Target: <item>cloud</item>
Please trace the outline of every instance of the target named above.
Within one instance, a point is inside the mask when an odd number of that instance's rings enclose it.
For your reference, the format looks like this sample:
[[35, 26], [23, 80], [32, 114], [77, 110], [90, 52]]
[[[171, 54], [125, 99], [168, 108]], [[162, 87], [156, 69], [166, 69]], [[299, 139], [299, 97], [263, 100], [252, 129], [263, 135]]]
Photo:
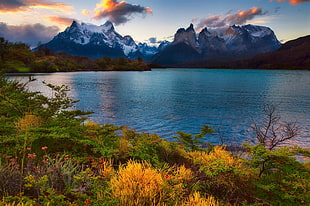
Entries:
[[76, 20], [72, 18], [63, 17], [59, 16], [48, 16], [48, 19], [51, 21], [56, 23], [60, 25], [64, 25], [66, 26], [71, 25], [72, 21]]
[[251, 20], [256, 16], [263, 15], [266, 13], [264, 12], [263, 12], [261, 8], [254, 7], [250, 9], [245, 11], [240, 11], [232, 15], [227, 15], [224, 20], [227, 24], [231, 25], [235, 24], [239, 24], [240, 25], [246, 23], [246, 21]]
[[209, 27], [218, 28], [232, 25], [236, 24], [240, 25], [244, 24], [248, 21], [251, 20], [257, 16], [261, 16], [266, 14], [266, 12], [263, 12], [261, 8], [253, 7], [253, 8], [243, 11], [239, 11], [234, 14], [229, 14], [225, 16], [225, 18], [224, 19], [221, 15], [217, 15], [206, 18], [200, 20], [196, 27], [197, 30], [201, 29], [205, 27]]
[[310, 0], [290, 0], [290, 4], [295, 5], [301, 3], [310, 2]]
[[198, 30], [203, 28], [207, 26], [208, 27], [222, 27], [226, 25], [224, 21], [220, 15], [216, 15], [214, 16], [213, 16], [206, 18], [203, 19], [197, 24], [196, 29], [198, 29]]
[[81, 11], [81, 14], [86, 16], [91, 15], [91, 11], [88, 11], [84, 9]]
[[62, 11], [71, 11], [72, 7], [73, 6], [63, 3], [59, 2], [55, 2], [46, 0], [0, 0], [0, 13], [13, 12], [27, 11], [28, 10], [31, 8], [37, 8], [52, 9], [56, 9]]
[[151, 8], [147, 7], [143, 7], [139, 5], [135, 4], [128, 4], [127, 2], [123, 1], [119, 2], [116, 0], [102, 0], [100, 4], [97, 4], [97, 6], [95, 9], [95, 13], [94, 18], [98, 20], [98, 19], [107, 18], [112, 22], [116, 24], [116, 25], [128, 22], [130, 19], [131, 15], [135, 13], [139, 13], [143, 14], [152, 13], [152, 12]]
[[9, 25], [5, 23], [1, 22], [0, 23], [0, 36], [1, 36], [8, 40], [12, 42], [22, 42], [27, 44], [33, 47], [37, 46], [38, 42], [42, 42], [43, 43], [47, 42], [53, 38], [59, 31], [59, 28], [56, 26], [48, 26], [48, 27], [38, 23], [36, 24], [14, 25]]
[[[289, 3], [292, 5], [296, 5], [300, 3], [310, 2], [310, 0], [289, 0]], [[279, 2], [284, 2], [287, 0], [276, 0]], [[271, 2], [276, 1], [274, 0], [268, 0]]]
[[26, 5], [21, 1], [19, 0], [12, 0], [8, 1], [2, 0], [0, 2], [0, 12], [15, 12], [19, 10], [23, 7]]

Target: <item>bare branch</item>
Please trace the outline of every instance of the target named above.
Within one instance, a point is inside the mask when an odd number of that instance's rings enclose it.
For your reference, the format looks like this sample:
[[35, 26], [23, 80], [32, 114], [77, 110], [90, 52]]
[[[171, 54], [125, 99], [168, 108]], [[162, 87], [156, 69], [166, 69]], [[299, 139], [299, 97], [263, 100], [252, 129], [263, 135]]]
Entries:
[[271, 150], [277, 146], [281, 145], [284, 142], [297, 136], [298, 136], [298, 131], [299, 129], [296, 122], [283, 122], [285, 123], [280, 122], [281, 117], [276, 113], [276, 107], [273, 105], [266, 104], [263, 110], [263, 111], [265, 115], [264, 121], [261, 127], [256, 123], [255, 122], [251, 127], [255, 133], [256, 139], [257, 139], [259, 143], [263, 144], [267, 149]]

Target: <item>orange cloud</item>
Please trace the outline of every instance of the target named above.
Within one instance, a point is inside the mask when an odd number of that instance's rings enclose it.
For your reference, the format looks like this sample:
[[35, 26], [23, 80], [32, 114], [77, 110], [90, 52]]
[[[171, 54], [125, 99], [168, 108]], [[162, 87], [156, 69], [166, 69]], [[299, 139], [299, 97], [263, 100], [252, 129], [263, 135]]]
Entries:
[[81, 14], [87, 16], [91, 14], [91, 11], [88, 11], [84, 9], [81, 11]]
[[227, 15], [224, 20], [224, 21], [230, 25], [237, 24], [243, 24], [247, 21], [252, 19], [256, 16], [265, 14], [262, 10], [261, 8], [254, 7], [252, 8], [244, 11], [240, 11], [232, 15]]
[[51, 9], [55, 9], [63, 11], [68, 11], [72, 9], [72, 6], [64, 3], [58, 2], [54, 2], [46, 0], [6, 0], [4, 1], [0, 1], [0, 13], [12, 12], [16, 12], [25, 11], [29, 10], [29, 8], [38, 8]]
[[148, 7], [143, 7], [139, 5], [135, 4], [130, 4], [125, 1], [118, 2], [117, 0], [102, 0], [100, 4], [97, 4], [96, 9], [95, 7], [95, 12], [94, 19], [110, 18], [108, 19], [116, 24], [120, 24], [125, 23], [130, 20], [129, 18], [132, 14], [136, 13], [140, 13], [144, 14], [148, 13], [152, 13], [152, 9]]
[[301, 3], [310, 2], [310, 0], [290, 0], [290, 4], [295, 5]]
[[[292, 5], [296, 5], [300, 3], [310, 2], [310, 0], [289, 0], [289, 3]], [[279, 2], [284, 2], [287, 0], [276, 0]], [[275, 0], [270, 0], [268, 1], [272, 2]]]
[[72, 21], [76, 20], [74, 19], [65, 17], [57, 16], [48, 16], [48, 18], [49, 20], [54, 22], [60, 25], [64, 25], [66, 26], [71, 25]]
[[239, 11], [234, 14], [228, 15], [224, 18], [220, 15], [217, 15], [206, 18], [200, 20], [196, 27], [197, 30], [201, 29], [204, 27], [211, 27], [215, 28], [224, 27], [230, 25], [237, 24], [239, 25], [244, 24], [249, 20], [251, 20], [257, 16], [260, 16], [266, 14], [266, 12], [263, 12], [261, 8], [255, 7], [252, 8], [244, 11]]

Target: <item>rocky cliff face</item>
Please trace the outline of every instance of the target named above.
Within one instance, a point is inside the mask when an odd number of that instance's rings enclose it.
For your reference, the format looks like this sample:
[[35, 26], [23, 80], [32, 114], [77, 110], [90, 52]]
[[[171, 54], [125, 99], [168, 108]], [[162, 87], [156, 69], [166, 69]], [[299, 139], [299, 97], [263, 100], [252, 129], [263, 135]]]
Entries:
[[195, 48], [199, 46], [196, 38], [196, 33], [193, 27], [193, 24], [192, 24], [186, 29], [182, 28], [177, 31], [174, 37], [174, 42], [173, 40], [172, 45], [175, 45], [179, 43], [184, 43], [193, 48]]
[[[153, 57], [153, 60], [157, 63], [166, 65], [202, 59], [207, 57], [216, 56], [230, 57], [244, 55], [253, 55], [273, 51], [279, 48], [281, 44], [277, 39], [273, 31], [267, 27], [251, 25], [237, 26], [231, 26], [223, 30], [216, 30], [210, 31], [206, 28], [201, 31], [198, 35], [198, 39], [192, 24], [186, 29], [182, 28], [177, 31], [175, 35], [174, 40], [170, 45]], [[170, 55], [170, 59], [166, 55]]]

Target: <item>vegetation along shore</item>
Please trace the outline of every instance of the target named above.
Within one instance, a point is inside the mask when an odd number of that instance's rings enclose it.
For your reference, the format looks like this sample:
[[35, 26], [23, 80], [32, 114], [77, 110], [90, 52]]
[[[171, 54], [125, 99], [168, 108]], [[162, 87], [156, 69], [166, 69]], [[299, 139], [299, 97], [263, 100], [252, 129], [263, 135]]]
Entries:
[[201, 147], [213, 129], [205, 125], [199, 134], [194, 135], [181, 132], [176, 132], [175, 141], [166, 141], [155, 134], [139, 133], [124, 126], [104, 125], [90, 121], [87, 117], [90, 113], [72, 109], [75, 102], [67, 96], [68, 87], [45, 84], [53, 90], [53, 97], [47, 97], [37, 92], [27, 91], [27, 84], [8, 80], [1, 75], [0, 82], [0, 188], [1, 199], [0, 205], [136, 205], [265, 205], [309, 205], [310, 173], [310, 161], [298, 161], [296, 157], [310, 157], [310, 151], [296, 146], [282, 147], [281, 144], [287, 140], [295, 137], [298, 133], [297, 127], [291, 124], [279, 125], [273, 106], [267, 105], [265, 109], [267, 120], [262, 126], [253, 125], [257, 141], [255, 145], [243, 144], [242, 150], [230, 152], [225, 145], [210, 145], [205, 148]]

